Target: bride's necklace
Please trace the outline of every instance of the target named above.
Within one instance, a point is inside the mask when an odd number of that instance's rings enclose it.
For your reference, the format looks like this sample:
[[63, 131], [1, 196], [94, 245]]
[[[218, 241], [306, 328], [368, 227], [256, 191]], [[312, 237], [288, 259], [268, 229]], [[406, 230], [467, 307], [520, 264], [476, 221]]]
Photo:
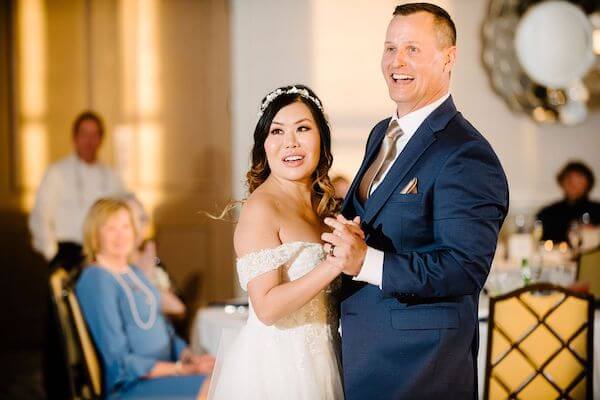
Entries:
[[147, 303], [150, 308], [150, 315], [148, 321], [143, 321], [138, 310], [133, 293], [131, 288], [120, 274], [111, 271], [116, 280], [125, 292], [133, 318], [135, 323], [140, 329], [147, 330], [151, 329], [155, 324], [157, 316], [157, 307], [158, 303], [156, 298], [150, 288], [141, 281], [135, 272], [130, 273], [131, 269], [129, 267], [126, 272], [136, 286], [145, 294]]

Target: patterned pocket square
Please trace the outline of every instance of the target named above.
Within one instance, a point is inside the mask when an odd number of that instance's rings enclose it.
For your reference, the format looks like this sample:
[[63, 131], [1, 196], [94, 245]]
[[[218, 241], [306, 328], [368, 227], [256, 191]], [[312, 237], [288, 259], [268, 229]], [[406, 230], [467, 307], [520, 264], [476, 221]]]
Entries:
[[415, 177], [411, 180], [410, 180], [408, 184], [401, 190], [400, 194], [416, 194], [418, 193], [417, 188], [417, 181], [418, 183], [417, 177]]

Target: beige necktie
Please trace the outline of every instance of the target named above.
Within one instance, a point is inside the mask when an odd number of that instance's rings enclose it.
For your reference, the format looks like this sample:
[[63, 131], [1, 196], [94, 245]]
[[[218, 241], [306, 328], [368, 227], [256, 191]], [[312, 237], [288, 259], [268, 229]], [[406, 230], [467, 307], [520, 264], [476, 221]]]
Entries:
[[365, 173], [361, 181], [359, 188], [359, 199], [364, 203], [369, 196], [373, 184], [379, 180], [388, 167], [394, 160], [396, 156], [396, 142], [404, 133], [398, 124], [397, 120], [393, 119], [391, 122], [387, 130], [381, 147], [377, 157]]

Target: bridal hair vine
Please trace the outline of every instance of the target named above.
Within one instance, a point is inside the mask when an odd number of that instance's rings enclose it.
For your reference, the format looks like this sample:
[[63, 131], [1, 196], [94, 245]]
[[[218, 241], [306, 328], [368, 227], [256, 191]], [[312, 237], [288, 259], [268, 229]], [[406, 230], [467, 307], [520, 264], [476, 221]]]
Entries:
[[264, 112], [271, 102], [281, 95], [286, 94], [298, 94], [303, 97], [313, 102], [319, 109], [323, 113], [325, 113], [320, 101], [315, 97], [310, 95], [309, 90], [302, 88], [297, 88], [296, 86], [292, 86], [290, 89], [284, 90], [280, 88], [273, 91], [266, 96], [263, 102], [257, 115], [259, 119], [260, 119]]

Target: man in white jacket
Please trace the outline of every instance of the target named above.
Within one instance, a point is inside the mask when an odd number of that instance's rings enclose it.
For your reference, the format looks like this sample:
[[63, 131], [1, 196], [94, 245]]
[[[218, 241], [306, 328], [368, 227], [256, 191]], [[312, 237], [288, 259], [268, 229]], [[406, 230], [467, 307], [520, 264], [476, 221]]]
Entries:
[[121, 180], [115, 171], [97, 161], [97, 154], [102, 142], [104, 131], [104, 125], [100, 116], [93, 112], [87, 111], [80, 114], [73, 123], [73, 136], [74, 154], [52, 164], [48, 168], [37, 192], [35, 203], [29, 219], [29, 224], [34, 249], [42, 254], [51, 266], [60, 265], [70, 269], [80, 263], [82, 259], [81, 250], [83, 221], [88, 210], [95, 201], [102, 197], [118, 195], [124, 193], [125, 189]]

